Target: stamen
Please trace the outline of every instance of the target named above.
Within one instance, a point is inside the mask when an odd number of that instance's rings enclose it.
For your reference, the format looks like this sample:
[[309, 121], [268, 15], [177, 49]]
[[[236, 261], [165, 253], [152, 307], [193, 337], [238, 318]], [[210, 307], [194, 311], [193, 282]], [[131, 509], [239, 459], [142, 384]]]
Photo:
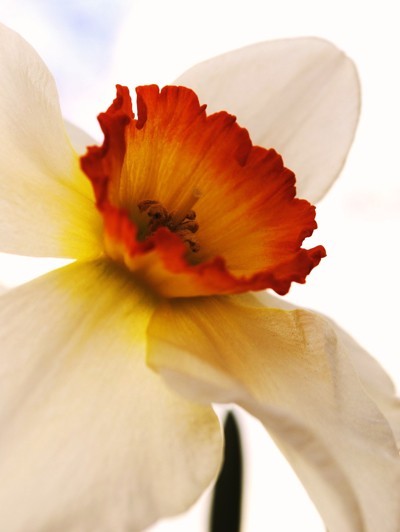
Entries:
[[138, 203], [138, 208], [141, 213], [146, 213], [150, 219], [148, 223], [148, 228], [151, 236], [159, 227], [166, 227], [172, 232], [178, 235], [189, 247], [192, 252], [196, 252], [199, 251], [200, 247], [196, 239], [193, 235], [198, 231], [199, 225], [196, 219], [196, 211], [190, 210], [177, 222], [178, 218], [175, 211], [169, 212], [167, 210], [160, 202], [153, 200], [144, 200]]
[[173, 214], [176, 220], [183, 221], [183, 219], [188, 217], [189, 213], [194, 213], [193, 208], [197, 202], [203, 195], [201, 191], [196, 187], [189, 192], [186, 198], [179, 202], [180, 204], [179, 209], [175, 210]]

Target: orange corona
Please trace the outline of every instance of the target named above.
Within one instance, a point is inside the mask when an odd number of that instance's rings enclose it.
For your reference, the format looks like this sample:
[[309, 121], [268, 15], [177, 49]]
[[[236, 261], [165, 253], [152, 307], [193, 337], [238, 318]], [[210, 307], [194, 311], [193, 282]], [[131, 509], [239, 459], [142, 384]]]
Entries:
[[271, 288], [280, 294], [286, 294], [292, 282], [304, 283], [306, 277], [326, 253], [321, 245], [308, 250], [301, 248], [302, 242], [316, 229], [315, 208], [306, 201], [295, 197], [295, 175], [284, 166], [282, 159], [274, 150], [253, 146], [247, 130], [238, 125], [235, 117], [223, 111], [207, 116], [205, 106], [200, 104], [194, 92], [186, 87], [167, 86], [160, 91], [156, 85], [137, 87], [137, 118], [133, 115], [130, 95], [127, 87], [117, 86], [117, 96], [110, 108], [98, 117], [105, 137], [103, 145], [90, 147], [81, 160], [82, 168], [92, 182], [98, 208], [103, 217], [105, 252], [111, 258], [122, 263], [160, 295], [166, 297], [186, 297], [219, 294], [230, 294]]

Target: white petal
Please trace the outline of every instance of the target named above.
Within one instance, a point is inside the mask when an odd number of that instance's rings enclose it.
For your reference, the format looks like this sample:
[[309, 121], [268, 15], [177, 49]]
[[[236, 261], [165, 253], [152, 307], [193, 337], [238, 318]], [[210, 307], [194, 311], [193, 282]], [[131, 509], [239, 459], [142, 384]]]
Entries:
[[[398, 448], [400, 449], [400, 400], [396, 395], [396, 390], [392, 381], [388, 375], [375, 359], [364, 349], [347, 333], [332, 320], [323, 315], [324, 320], [328, 320], [345, 349], [350, 361], [353, 365], [363, 385], [365, 390], [381, 411], [384, 416], [390, 424]], [[259, 292], [253, 294], [264, 306], [289, 310], [295, 310], [297, 307], [283, 299], [279, 299], [267, 292]]]
[[70, 140], [75, 150], [78, 154], [83, 155], [86, 151], [86, 147], [94, 145], [99, 143], [91, 137], [91, 136], [74, 124], [68, 121], [65, 121], [64, 124]]
[[320, 512], [330, 532], [397, 532], [400, 524], [400, 460], [391, 428], [377, 406], [365, 391], [353, 367], [347, 344], [343, 343], [329, 323], [320, 316], [304, 310], [288, 311], [264, 307], [253, 297], [207, 298], [189, 301], [170, 301], [154, 313], [149, 329], [149, 362], [161, 372], [170, 384], [183, 394], [202, 401], [235, 402], [260, 419], [270, 432], [300, 478]]
[[336, 333], [345, 347], [351, 361], [366, 391], [377, 405], [390, 424], [399, 450], [400, 450], [400, 402], [396, 395], [395, 387], [390, 378], [376, 360], [374, 359], [344, 331], [331, 321]]
[[357, 73], [352, 61], [329, 42], [315, 38], [299, 38], [259, 43], [222, 55], [193, 67], [178, 78], [175, 83], [193, 88], [199, 95], [201, 103], [206, 103], [210, 112], [225, 110], [237, 116], [239, 124], [247, 128], [254, 143], [268, 148], [273, 147], [282, 155], [286, 165], [295, 172], [298, 183], [298, 195], [312, 202], [319, 200], [331, 186], [342, 168], [353, 139], [358, 120], [360, 104], [360, 91]]
[[74, 263], [0, 297], [1, 349], [0, 530], [10, 532], [78, 531], [83, 532], [128, 532], [140, 530], [160, 517], [183, 511], [198, 497], [216, 475], [221, 458], [222, 439], [218, 421], [212, 409], [193, 404], [170, 391], [159, 377], [145, 365], [145, 330], [154, 306], [153, 298], [112, 265], [97, 263], [80, 264]]
[[90, 184], [80, 170], [78, 157], [67, 138], [59, 107], [57, 92], [53, 78], [35, 51], [19, 35], [0, 24], [0, 112], [1, 116], [0, 139], [0, 251], [25, 255], [80, 258], [97, 256], [100, 252], [100, 218], [93, 204], [93, 197]]

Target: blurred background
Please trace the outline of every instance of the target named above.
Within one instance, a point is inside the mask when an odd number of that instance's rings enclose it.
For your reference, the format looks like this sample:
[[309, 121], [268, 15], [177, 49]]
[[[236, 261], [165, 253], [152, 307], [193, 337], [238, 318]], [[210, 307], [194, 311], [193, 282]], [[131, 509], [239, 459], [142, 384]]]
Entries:
[[[64, 3], [45, 0], [0, 0], [0, 21], [21, 33], [39, 52], [56, 78], [65, 117], [87, 131], [96, 139], [101, 139], [95, 116], [107, 107], [114, 97], [116, 82], [133, 86], [145, 83], [167, 84], [195, 63], [226, 51], [259, 41], [277, 38], [312, 35], [329, 39], [353, 58], [359, 69], [363, 93], [363, 108], [358, 132], [343, 174], [317, 209], [319, 229], [312, 241], [326, 246], [328, 256], [309, 278], [307, 285], [293, 287], [286, 299], [328, 314], [346, 329], [378, 359], [400, 386], [400, 339], [397, 334], [399, 315], [396, 301], [400, 300], [399, 270], [400, 196], [399, 155], [400, 93], [399, 60], [400, 38], [396, 0], [367, 1], [349, 0], [326, 1], [322, 0], [201, 0], [70, 0]], [[246, 494], [243, 521], [243, 532], [303, 530], [309, 532], [323, 532], [323, 524], [303, 488], [256, 420], [238, 412], [244, 434], [246, 453]], [[13, 286], [38, 275], [53, 266], [49, 261], [17, 258], [0, 255], [0, 285]], [[163, 522], [148, 531], [156, 532], [205, 531], [204, 500], [185, 516]]]

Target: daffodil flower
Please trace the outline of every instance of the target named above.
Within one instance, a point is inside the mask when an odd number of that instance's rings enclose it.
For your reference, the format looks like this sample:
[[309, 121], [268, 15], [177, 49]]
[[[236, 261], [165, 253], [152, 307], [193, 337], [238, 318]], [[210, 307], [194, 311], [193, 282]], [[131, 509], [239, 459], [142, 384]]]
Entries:
[[[220, 426], [211, 403], [236, 403], [258, 418], [266, 427], [299, 476], [331, 532], [397, 532], [400, 524], [398, 436], [399, 411], [388, 376], [356, 343], [327, 318], [292, 306], [261, 290], [269, 288], [283, 295], [294, 281], [301, 282], [325, 254], [323, 246], [301, 249], [302, 241], [316, 228], [314, 207], [295, 196], [294, 176], [274, 150], [253, 146], [246, 131], [226, 112], [209, 113], [189, 88], [148, 86], [137, 88], [137, 114], [133, 114], [129, 90], [119, 85], [115, 101], [99, 118], [105, 136], [103, 145], [75, 151], [67, 137], [52, 76], [32, 48], [16, 34], [1, 26], [0, 250], [25, 255], [74, 258], [75, 262], [1, 295], [1, 354], [0, 529], [8, 532], [79, 531], [139, 531], [160, 518], [186, 510], [218, 475], [223, 445]], [[298, 175], [298, 189], [313, 201], [323, 194], [340, 170], [353, 136], [358, 114], [358, 82], [352, 62], [333, 46], [316, 38], [263, 43], [212, 60], [184, 74], [179, 84], [197, 88], [202, 100], [218, 111], [225, 99], [260, 145], [277, 147]], [[74, 141], [80, 145], [84, 135], [74, 130]]]

